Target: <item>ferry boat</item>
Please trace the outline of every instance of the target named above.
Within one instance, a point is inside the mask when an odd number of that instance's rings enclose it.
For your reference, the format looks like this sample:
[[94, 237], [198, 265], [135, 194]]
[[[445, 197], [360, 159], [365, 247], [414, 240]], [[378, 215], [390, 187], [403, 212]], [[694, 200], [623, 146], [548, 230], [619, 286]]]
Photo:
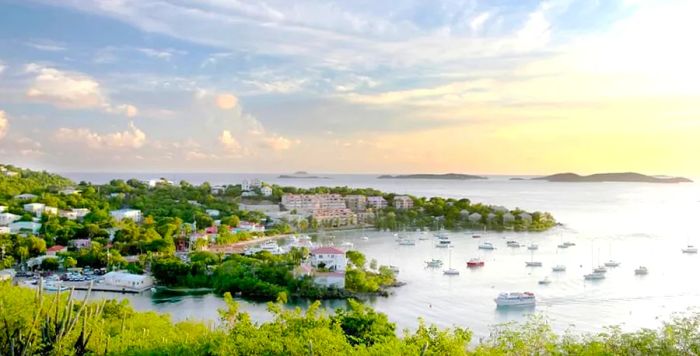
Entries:
[[698, 248], [692, 245], [688, 245], [687, 247], [682, 249], [682, 251], [683, 253], [694, 254], [698, 252]]
[[584, 275], [584, 279], [587, 280], [600, 280], [605, 279], [605, 273], [595, 272], [592, 273]]
[[536, 298], [534, 293], [528, 292], [512, 292], [508, 293], [503, 293], [499, 294], [497, 298], [494, 299], [498, 307], [517, 306], [534, 306], [536, 303]]
[[645, 266], [641, 266], [635, 269], [635, 275], [644, 275], [648, 274], [648, 270]]
[[441, 260], [437, 259], [432, 259], [429, 261], [425, 261], [427, 267], [435, 268], [440, 267], [444, 264], [443, 263]]
[[483, 242], [479, 244], [478, 248], [484, 250], [494, 250], [495, 248], [492, 243], [488, 242]]
[[613, 260], [610, 260], [604, 263], [605, 268], [606, 267], [618, 267], [620, 264], [621, 263]]
[[565, 272], [566, 270], [566, 266], [562, 265], [555, 265], [552, 269], [553, 272]]
[[469, 266], [470, 268], [479, 267], [483, 267], [485, 264], [486, 263], [482, 260], [478, 258], [472, 258], [466, 263], [468, 268]]

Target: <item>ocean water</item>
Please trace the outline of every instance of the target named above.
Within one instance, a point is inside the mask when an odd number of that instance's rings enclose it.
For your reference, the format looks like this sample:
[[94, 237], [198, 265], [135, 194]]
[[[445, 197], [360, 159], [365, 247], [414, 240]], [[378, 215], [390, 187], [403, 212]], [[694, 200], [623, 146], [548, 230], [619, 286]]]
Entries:
[[[277, 175], [231, 174], [141, 174], [138, 179], [163, 177], [176, 181], [183, 179], [196, 183], [207, 181], [213, 184], [238, 183], [244, 178], [258, 177], [269, 182], [300, 187], [329, 186], [372, 187], [383, 191], [428, 196], [464, 198], [477, 202], [551, 212], [563, 226], [543, 233], [483, 233], [481, 240], [471, 239], [471, 232], [451, 232], [454, 249], [434, 249], [434, 239], [418, 241], [416, 246], [398, 246], [392, 233], [366, 231], [369, 241], [360, 240], [360, 232], [335, 233], [334, 244], [352, 241], [357, 249], [384, 264], [397, 265], [400, 270], [399, 279], [407, 283], [388, 298], [374, 298], [366, 302], [385, 314], [401, 328], [416, 328], [419, 317], [436, 325], [470, 327], [477, 337], [487, 336], [494, 324], [525, 320], [533, 313], [543, 315], [557, 331], [595, 332], [609, 325], [618, 325], [627, 330], [658, 327], [675, 312], [689, 312], [700, 306], [700, 285], [693, 276], [700, 268], [700, 255], [682, 254], [681, 248], [689, 244], [699, 245], [700, 187], [697, 183], [679, 184], [619, 183], [555, 183], [540, 181], [512, 181], [503, 176], [471, 181], [425, 180], [384, 180], [372, 175], [330, 175], [330, 179], [276, 179]], [[196, 319], [215, 321], [222, 301], [214, 295], [171, 297], [145, 295], [116, 295], [129, 299], [136, 308], [170, 313], [175, 320]], [[493, 300], [502, 291], [533, 291], [539, 302], [534, 309], [497, 309]], [[610, 269], [605, 280], [584, 282], [583, 275], [610, 259], [622, 262], [619, 267]], [[444, 276], [441, 269], [426, 269], [423, 261], [437, 257], [461, 271], [460, 276]], [[68, 173], [69, 178], [103, 183], [114, 177], [130, 178], [131, 175]], [[270, 318], [263, 304], [241, 301], [243, 310], [250, 312], [254, 319], [264, 321]], [[540, 248], [532, 253], [524, 246], [518, 249], [506, 247], [507, 239], [519, 240], [523, 245], [536, 242]], [[474, 270], [466, 269], [466, 261], [473, 257], [482, 257], [487, 266]], [[493, 251], [482, 251], [477, 248], [479, 241], [490, 241], [498, 248]], [[649, 275], [636, 277], [633, 270], [641, 265], [648, 267]], [[323, 304], [330, 309], [344, 306], [343, 301], [328, 301]], [[565, 263], [567, 272], [552, 273], [551, 266]], [[524, 263], [530, 260], [542, 261], [543, 267], [527, 268]], [[561, 241], [573, 241], [577, 245], [567, 249], [556, 248]], [[547, 275], [553, 281], [549, 286], [538, 285], [538, 281]], [[300, 301], [290, 305], [303, 307], [306, 302]]]

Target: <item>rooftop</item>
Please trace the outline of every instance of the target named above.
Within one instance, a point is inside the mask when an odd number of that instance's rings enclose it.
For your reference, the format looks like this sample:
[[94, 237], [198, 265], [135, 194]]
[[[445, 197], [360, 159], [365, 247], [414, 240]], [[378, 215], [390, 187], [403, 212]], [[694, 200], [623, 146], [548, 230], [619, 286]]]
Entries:
[[325, 246], [327, 247], [323, 247], [317, 248], [311, 251], [311, 254], [340, 254], [344, 255], [345, 253], [344, 251], [338, 248], [329, 246]]

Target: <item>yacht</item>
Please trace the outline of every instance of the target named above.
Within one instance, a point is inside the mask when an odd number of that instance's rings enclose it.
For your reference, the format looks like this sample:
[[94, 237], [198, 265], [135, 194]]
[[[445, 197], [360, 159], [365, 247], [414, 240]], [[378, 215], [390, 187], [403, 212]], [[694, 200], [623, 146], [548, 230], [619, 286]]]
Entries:
[[445, 232], [444, 231], [440, 231], [436, 233], [433, 235], [439, 239], [449, 239], [449, 235]]
[[605, 273], [607, 272], [607, 268], [604, 266], [599, 266], [593, 269], [594, 274], [595, 273]]
[[418, 238], [420, 240], [427, 240], [429, 239], [428, 235], [424, 232], [421, 232]]
[[551, 281], [548, 277], [545, 277], [545, 278], [539, 281], [538, 280], [538, 284], [543, 285], [548, 285], [552, 282]]
[[534, 306], [536, 303], [536, 298], [534, 294], [530, 292], [513, 292], [509, 293], [503, 293], [499, 294], [497, 298], [494, 299], [498, 307], [517, 306]]
[[482, 260], [478, 258], [471, 258], [467, 263], [467, 267], [473, 268], [476, 267], [483, 267], [485, 264], [486, 263]]
[[408, 246], [412, 246], [416, 245], [416, 244], [415, 240], [411, 239], [401, 239], [398, 243], [399, 245]]
[[528, 246], [528, 250], [538, 250], [538, 245], [533, 243]]
[[600, 280], [605, 279], [605, 273], [595, 272], [592, 273], [584, 275], [584, 279], [587, 280]]
[[526, 263], [526, 267], [542, 267], [542, 262], [538, 261], [528, 261], [524, 263]]
[[644, 275], [648, 274], [648, 270], [645, 266], [641, 266], [635, 269], [635, 275]]
[[484, 250], [494, 250], [495, 248], [492, 243], [488, 242], [483, 242], [479, 244], [478, 248]]
[[273, 254], [280, 254], [285, 253], [275, 241], [269, 241], [260, 245], [260, 250], [263, 251], [267, 251]]
[[440, 267], [444, 264], [443, 263], [441, 260], [437, 259], [432, 259], [429, 261], [424, 262], [426, 263], [427, 267], [435, 268]]
[[442, 248], [446, 248], [451, 247], [451, 241], [447, 240], [439, 240], [435, 246], [435, 247]]
[[618, 267], [620, 264], [621, 263], [613, 260], [610, 260], [604, 263], [605, 268], [606, 267]]
[[519, 242], [513, 240], [510, 240], [506, 242], [507, 246], [509, 247], [518, 248], [522, 246], [518, 243]]
[[555, 265], [552, 269], [553, 272], [565, 272], [566, 270], [566, 266], [562, 265]]
[[698, 248], [692, 245], [688, 245], [687, 247], [682, 249], [682, 251], [683, 253], [694, 254], [698, 252]]

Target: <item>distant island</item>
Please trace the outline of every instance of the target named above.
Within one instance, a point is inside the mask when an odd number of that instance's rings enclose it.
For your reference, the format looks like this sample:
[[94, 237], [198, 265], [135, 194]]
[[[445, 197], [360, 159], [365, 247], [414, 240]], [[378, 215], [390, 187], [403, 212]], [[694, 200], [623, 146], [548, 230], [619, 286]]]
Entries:
[[327, 177], [312, 175], [305, 171], [298, 171], [292, 174], [284, 174], [279, 176], [278, 178], [283, 179], [295, 179], [299, 178], [308, 179], [329, 179], [331, 178]]
[[462, 174], [449, 173], [445, 174], [418, 174], [396, 175], [382, 175], [377, 178], [380, 179], [427, 179], [450, 180], [461, 180], [484, 179], [488, 179], [487, 177], [472, 175]]
[[526, 180], [526, 178], [518, 177], [513, 177], [508, 180], [514, 181], [517, 181]]
[[681, 177], [667, 177], [651, 176], [630, 172], [626, 172], [624, 173], [602, 173], [583, 176], [573, 173], [561, 173], [542, 177], [532, 178], [534, 180], [545, 180], [551, 182], [635, 182], [658, 183], [683, 183], [692, 182], [692, 180]]

